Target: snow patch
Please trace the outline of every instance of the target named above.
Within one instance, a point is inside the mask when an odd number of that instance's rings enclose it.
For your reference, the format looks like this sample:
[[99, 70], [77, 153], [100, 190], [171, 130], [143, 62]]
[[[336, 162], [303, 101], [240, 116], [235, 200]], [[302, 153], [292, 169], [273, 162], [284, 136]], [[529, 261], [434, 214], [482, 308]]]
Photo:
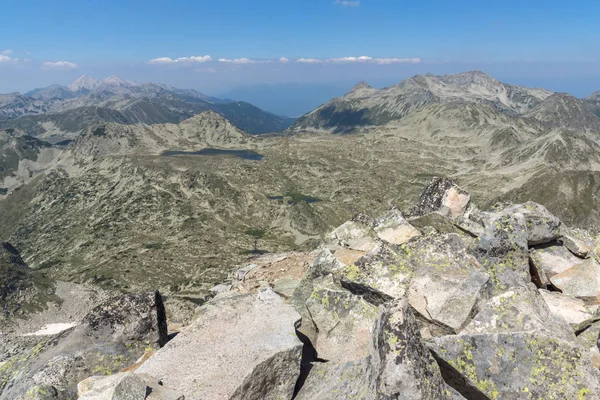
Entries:
[[23, 334], [22, 336], [45, 336], [54, 335], [76, 326], [76, 323], [55, 323], [53, 324], [48, 324], [43, 326], [42, 329], [32, 333]]

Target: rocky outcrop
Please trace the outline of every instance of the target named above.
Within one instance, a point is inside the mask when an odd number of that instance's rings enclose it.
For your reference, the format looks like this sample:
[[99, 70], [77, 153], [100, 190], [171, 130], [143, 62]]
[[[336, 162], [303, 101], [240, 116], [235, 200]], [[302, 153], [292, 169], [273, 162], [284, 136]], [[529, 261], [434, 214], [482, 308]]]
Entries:
[[255, 294], [241, 295], [217, 299], [203, 306], [198, 319], [141, 366], [136, 372], [150, 375], [161, 381], [168, 387], [184, 394], [187, 400], [214, 399], [291, 399], [300, 371], [302, 344], [296, 335], [294, 325], [301, 317], [294, 309], [272, 290], [268, 289]]
[[92, 375], [102, 374], [107, 375], [112, 374], [135, 363], [145, 352], [160, 348], [167, 340], [166, 321], [165, 311], [160, 294], [156, 291], [143, 294], [117, 296], [100, 305], [90, 312], [78, 326], [52, 337], [46, 338], [34, 347], [9, 359], [0, 368], [0, 400], [11, 400], [25, 394], [32, 387], [52, 387], [57, 394], [57, 399], [76, 399], [76, 386], [82, 380]]
[[421, 195], [413, 211], [413, 215], [418, 216], [422, 216], [430, 213], [435, 212], [447, 217], [454, 218], [463, 215], [470, 203], [471, 198], [470, 194], [462, 189], [452, 180], [445, 178], [434, 178], [425, 189]]
[[16, 315], [22, 316], [31, 312], [43, 310], [49, 301], [57, 301], [58, 299], [54, 294], [54, 285], [53, 281], [42, 274], [29, 268], [29, 267], [23, 260], [18, 250], [6, 241], [0, 244], [0, 321]]

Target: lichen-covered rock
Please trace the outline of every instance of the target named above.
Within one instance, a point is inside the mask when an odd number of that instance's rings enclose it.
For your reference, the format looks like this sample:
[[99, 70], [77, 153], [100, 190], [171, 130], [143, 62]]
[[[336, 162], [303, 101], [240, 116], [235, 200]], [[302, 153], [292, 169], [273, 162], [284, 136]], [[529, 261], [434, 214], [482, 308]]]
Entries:
[[334, 276], [330, 275], [315, 282], [313, 292], [306, 304], [311, 320], [317, 331], [317, 336], [312, 340], [319, 358], [336, 362], [345, 362], [358, 360], [368, 355], [374, 323], [378, 315], [377, 307], [367, 302], [360, 296], [354, 295], [349, 291], [338, 286], [333, 280]]
[[319, 253], [310, 266], [293, 292], [292, 301], [297, 311], [300, 315], [302, 319], [302, 323], [299, 329], [302, 333], [315, 340], [316, 335], [316, 329], [311, 319], [310, 314], [305, 306], [307, 302], [313, 294], [313, 287], [315, 280], [319, 279], [331, 274], [336, 271], [341, 270], [345, 267], [331, 252], [328, 248], [323, 248]]
[[328, 247], [332, 250], [342, 247], [362, 251], [369, 251], [373, 249], [377, 246], [377, 235], [372, 227], [372, 221], [359, 214], [349, 221], [341, 225], [326, 236], [325, 241]]
[[586, 258], [591, 253], [594, 248], [595, 244], [594, 238], [587, 231], [576, 228], [570, 228], [563, 226], [561, 230], [561, 235], [560, 239], [565, 247], [575, 255], [582, 258]]
[[497, 294], [516, 286], [526, 286], [531, 280], [529, 269], [528, 246], [528, 237], [526, 221], [522, 214], [500, 214], [483, 212], [477, 215], [485, 227], [484, 232], [477, 242], [474, 251], [478, 260], [490, 275], [492, 294]]
[[575, 341], [575, 336], [573, 331], [566, 321], [559, 317], [554, 316], [540, 293], [535, 288], [526, 286], [514, 288], [490, 299], [482, 305], [481, 309], [466, 327], [461, 331], [461, 335], [466, 334], [472, 334], [522, 332], [541, 333], [566, 340]]
[[413, 215], [417, 216], [421, 216], [429, 213], [436, 212], [448, 217], [453, 218], [463, 215], [469, 204], [471, 198], [469, 193], [458, 187], [454, 181], [447, 178], [433, 178], [432, 180], [424, 190], [421, 195], [413, 211]]
[[182, 393], [187, 400], [214, 399], [256, 399], [275, 400], [291, 398], [300, 372], [302, 344], [296, 335], [294, 325], [301, 317], [289, 303], [268, 288], [256, 294], [231, 297], [210, 301], [201, 308], [198, 319], [190, 326], [179, 334], [141, 366], [136, 373], [149, 375], [163, 382], [165, 386]]
[[12, 400], [25, 393], [33, 386], [54, 386], [63, 398], [68, 399], [76, 395], [76, 384], [91, 375], [112, 374], [135, 363], [148, 349], [157, 349], [167, 340], [165, 309], [159, 292], [150, 292], [145, 294], [119, 296], [109, 300], [92, 310], [78, 326], [52, 337], [44, 339], [36, 346], [7, 360], [0, 368], [0, 400]]
[[471, 318], [476, 305], [490, 278], [489, 274], [485, 271], [474, 257], [468, 254], [460, 237], [455, 234], [422, 237], [408, 244], [403, 247], [413, 271], [408, 293], [408, 300], [411, 306], [424, 318], [434, 324], [429, 330], [450, 333], [458, 333]]
[[375, 396], [371, 387], [369, 358], [342, 363], [329, 362], [325, 363], [314, 363], [306, 380], [294, 400], [315, 400], [319, 399], [336, 400], [375, 400]]
[[536, 270], [541, 282], [542, 286], [546, 287], [551, 284], [550, 279], [553, 276], [563, 272], [577, 264], [582, 262], [582, 260], [574, 255], [564, 246], [551, 246], [538, 249], [532, 249], [530, 252], [530, 259], [532, 266]]
[[[577, 338], [579, 343], [586, 349], [593, 349], [600, 350], [600, 317], [597, 313], [594, 318], [588, 321], [593, 322], [591, 323], [583, 329], [580, 332]], [[600, 368], [600, 366], [597, 367]]]
[[75, 399], [77, 398], [68, 394], [59, 392], [56, 388], [50, 385], [42, 386], [37, 385], [32, 387], [23, 395], [14, 400], [66, 400]]
[[353, 264], [348, 266], [339, 272], [340, 279], [343, 287], [349, 288], [355, 292], [361, 292], [364, 296], [368, 296], [371, 303], [378, 304], [382, 303], [393, 298], [400, 298], [404, 296], [408, 287], [413, 271], [412, 265], [409, 262], [406, 252], [400, 247], [387, 245], [382, 247], [379, 251], [366, 254]]
[[405, 219], [400, 210], [393, 208], [381, 216], [375, 219], [374, 226], [374, 230], [379, 238], [389, 243], [399, 245], [406, 242], [412, 238], [420, 235], [420, 232], [415, 228]]
[[600, 264], [593, 259], [588, 259], [550, 278], [551, 283], [565, 294], [586, 300], [591, 303], [596, 303], [600, 302]]
[[378, 399], [419, 400], [437, 400], [450, 399], [445, 383], [441, 376], [439, 368], [437, 364], [426, 347], [422, 344], [417, 321], [408, 304], [405, 300], [397, 300], [380, 307], [380, 312], [373, 338], [373, 352], [371, 361], [374, 390]]
[[498, 203], [492, 208], [491, 212], [507, 215], [513, 215], [520, 214], [524, 216], [526, 225], [528, 246], [530, 246], [547, 243], [557, 240], [561, 235], [561, 222], [557, 217], [552, 214], [543, 206], [533, 202], [529, 201], [522, 204], [514, 204]]
[[451, 219], [441, 214], [437, 213], [431, 213], [421, 216], [413, 217], [409, 219], [410, 224], [424, 232], [427, 227], [433, 228], [436, 232], [441, 233], [454, 233], [464, 235], [466, 232]]
[[461, 375], [467, 383], [479, 389], [492, 400], [542, 399], [553, 400], [574, 399], [597, 400], [600, 392], [600, 371], [592, 366], [589, 352], [569, 342], [537, 333], [514, 332], [514, 333], [467, 334], [434, 338], [429, 344], [436, 357], [442, 360]]

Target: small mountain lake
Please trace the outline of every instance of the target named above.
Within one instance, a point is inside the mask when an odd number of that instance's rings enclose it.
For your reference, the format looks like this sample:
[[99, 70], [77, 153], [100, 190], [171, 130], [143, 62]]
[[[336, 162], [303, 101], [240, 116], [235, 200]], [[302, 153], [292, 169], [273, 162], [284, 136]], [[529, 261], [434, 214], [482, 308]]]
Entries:
[[205, 156], [232, 156], [248, 160], [260, 161], [265, 157], [256, 151], [245, 149], [238, 150], [230, 149], [205, 148], [197, 151], [179, 151], [175, 150], [171, 151], [166, 151], [160, 154], [163, 156], [193, 155]]

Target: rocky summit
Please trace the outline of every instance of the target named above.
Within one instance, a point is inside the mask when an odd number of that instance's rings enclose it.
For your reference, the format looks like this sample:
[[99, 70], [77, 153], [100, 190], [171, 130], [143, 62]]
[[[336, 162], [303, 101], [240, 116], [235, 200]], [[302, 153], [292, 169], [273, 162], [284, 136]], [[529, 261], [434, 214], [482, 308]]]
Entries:
[[[379, 216], [360, 214], [333, 230], [314, 251], [259, 255], [212, 289], [212, 296], [194, 311], [188, 323], [173, 322], [159, 292], [108, 297], [62, 332], [37, 336], [30, 340], [16, 328], [0, 337], [21, 342], [21, 349], [0, 361], [0, 399], [149, 399], [160, 400], [243, 399], [431, 399], [600, 399], [600, 242], [584, 230], [569, 227], [539, 203], [499, 203], [484, 211], [476, 206], [468, 192], [448, 178], [435, 178], [426, 186], [409, 216], [394, 208]], [[11, 244], [3, 244], [5, 273], [12, 277], [3, 291], [3, 301], [12, 293], [35, 293], [30, 271]]]

